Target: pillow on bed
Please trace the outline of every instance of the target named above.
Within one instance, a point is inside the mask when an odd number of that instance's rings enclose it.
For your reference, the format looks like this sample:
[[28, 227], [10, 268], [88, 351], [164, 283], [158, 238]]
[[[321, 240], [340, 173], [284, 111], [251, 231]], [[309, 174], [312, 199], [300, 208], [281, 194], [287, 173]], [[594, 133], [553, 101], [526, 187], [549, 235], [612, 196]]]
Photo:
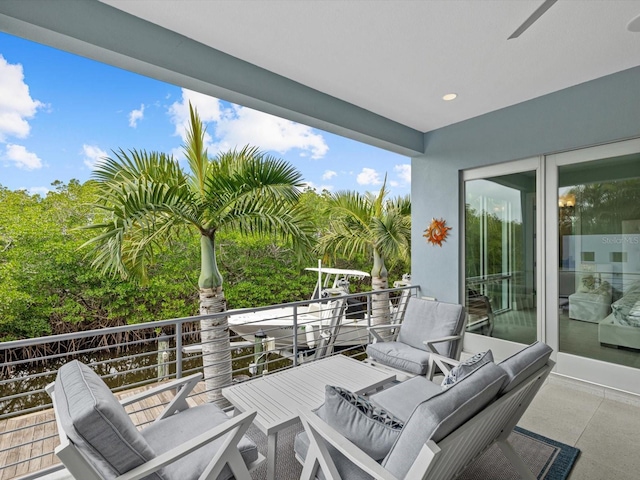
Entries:
[[483, 365], [494, 361], [491, 350], [479, 353], [462, 362], [458, 365], [450, 370], [450, 371], [444, 378], [441, 384], [442, 390], [449, 388], [462, 379]]
[[377, 461], [382, 460], [388, 453], [398, 437], [404, 425], [400, 420], [384, 410], [371, 404], [367, 399], [341, 387], [326, 385], [325, 390], [325, 403], [314, 411], [319, 417], [366, 453]]

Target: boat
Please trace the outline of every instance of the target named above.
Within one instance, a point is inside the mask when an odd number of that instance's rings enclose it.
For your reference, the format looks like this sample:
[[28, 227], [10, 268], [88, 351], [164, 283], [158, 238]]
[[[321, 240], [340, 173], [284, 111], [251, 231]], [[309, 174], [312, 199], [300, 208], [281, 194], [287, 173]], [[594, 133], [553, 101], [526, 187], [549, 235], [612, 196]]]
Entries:
[[[317, 347], [330, 328], [339, 332], [334, 344], [346, 347], [368, 343], [368, 332], [367, 303], [351, 298], [341, 298], [349, 293], [349, 285], [352, 281], [370, 277], [370, 274], [363, 271], [323, 267], [319, 263], [319, 267], [309, 267], [304, 270], [317, 273], [318, 279], [315, 289], [309, 300], [316, 301], [304, 306], [287, 306], [265, 309], [234, 315], [232, 309], [228, 319], [230, 329], [250, 342], [256, 342], [256, 336], [263, 339], [263, 348], [270, 351], [292, 350], [294, 342], [294, 315], [297, 329], [295, 337], [298, 350], [312, 349]], [[402, 282], [396, 282], [393, 286], [410, 285], [408, 277]], [[339, 311], [342, 320], [336, 324], [335, 319]]]

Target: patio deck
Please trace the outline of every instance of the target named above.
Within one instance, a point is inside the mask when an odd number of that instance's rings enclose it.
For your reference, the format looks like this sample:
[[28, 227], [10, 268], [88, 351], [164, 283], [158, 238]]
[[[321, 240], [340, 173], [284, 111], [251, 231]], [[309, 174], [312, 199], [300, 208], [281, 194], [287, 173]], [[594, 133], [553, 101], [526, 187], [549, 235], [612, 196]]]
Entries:
[[[518, 425], [540, 434], [579, 448], [581, 452], [569, 480], [600, 480], [604, 478], [615, 478], [619, 480], [635, 480], [640, 469], [640, 457], [636, 454], [637, 436], [640, 431], [640, 399], [634, 396], [618, 393], [553, 376], [549, 378]], [[55, 423], [39, 424], [44, 419], [53, 419], [52, 411], [47, 411], [10, 419], [0, 424], [0, 428], [13, 428], [17, 425], [27, 425], [30, 421], [34, 428], [19, 432], [25, 442], [33, 438], [49, 436], [55, 434]], [[0, 480], [6, 480], [19, 477], [57, 463], [54, 455], [49, 455], [12, 469], [5, 469]], [[19, 458], [31, 458], [39, 450], [57, 442], [57, 437], [51, 437], [28, 448], [16, 448], [0, 455], [0, 464], [13, 463]], [[143, 411], [134, 414], [134, 422], [143, 423], [154, 417], [161, 408], [161, 402], [165, 399], [148, 399], [136, 409]], [[66, 478], [59, 472], [42, 478], [49, 480]], [[204, 394], [193, 397], [195, 403], [205, 402]], [[120, 395], [130, 395], [141, 389], [135, 389]], [[195, 390], [202, 393], [203, 385], [199, 384]]]

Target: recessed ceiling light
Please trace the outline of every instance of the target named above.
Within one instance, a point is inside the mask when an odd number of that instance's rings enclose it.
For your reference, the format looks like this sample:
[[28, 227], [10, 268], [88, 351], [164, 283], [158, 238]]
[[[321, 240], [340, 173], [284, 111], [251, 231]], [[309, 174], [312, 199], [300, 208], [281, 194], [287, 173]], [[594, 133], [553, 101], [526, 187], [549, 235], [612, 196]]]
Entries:
[[457, 94], [453, 93], [448, 93], [450, 94], [447, 94], [442, 97], [444, 101], [449, 101], [453, 100], [457, 98]]
[[640, 15], [638, 15], [638, 16], [631, 20], [626, 28], [631, 32], [637, 33], [640, 32]]

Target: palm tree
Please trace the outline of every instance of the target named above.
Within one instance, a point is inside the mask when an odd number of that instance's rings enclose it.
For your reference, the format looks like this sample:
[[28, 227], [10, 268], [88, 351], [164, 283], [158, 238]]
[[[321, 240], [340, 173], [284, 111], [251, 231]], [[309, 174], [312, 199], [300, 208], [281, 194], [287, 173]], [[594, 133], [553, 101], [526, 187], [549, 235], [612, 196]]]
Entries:
[[[94, 265], [107, 273], [145, 280], [148, 266], [153, 261], [154, 251], [187, 230], [199, 235], [201, 250], [201, 266], [198, 284], [200, 296], [199, 314], [208, 315], [225, 311], [226, 305], [223, 289], [223, 280], [216, 261], [216, 235], [218, 231], [234, 230], [243, 234], [276, 236], [291, 243], [295, 252], [301, 254], [311, 247], [312, 229], [297, 201], [303, 183], [301, 175], [292, 165], [248, 147], [219, 154], [209, 159], [204, 143], [205, 129], [197, 113], [190, 105], [190, 124], [184, 148], [190, 171], [185, 172], [173, 157], [161, 153], [131, 150], [114, 152], [114, 158], [105, 158], [94, 173], [98, 185], [101, 202], [98, 206], [106, 211], [108, 220], [88, 226], [101, 232], [86, 244], [93, 249]], [[204, 370], [209, 402], [224, 402], [220, 390], [233, 380], [227, 317], [204, 318], [200, 321]]]
[[[329, 216], [329, 223], [319, 242], [320, 252], [325, 255], [329, 252], [340, 253], [351, 258], [359, 254], [374, 260], [371, 272], [373, 290], [382, 290], [388, 288], [388, 275], [385, 260], [400, 259], [407, 260], [410, 255], [411, 225], [411, 205], [409, 196], [387, 199], [386, 178], [377, 196], [371, 193], [362, 194], [351, 191], [340, 191], [331, 195], [328, 206]], [[390, 314], [388, 293], [373, 294], [372, 303], [372, 325], [388, 323]]]

